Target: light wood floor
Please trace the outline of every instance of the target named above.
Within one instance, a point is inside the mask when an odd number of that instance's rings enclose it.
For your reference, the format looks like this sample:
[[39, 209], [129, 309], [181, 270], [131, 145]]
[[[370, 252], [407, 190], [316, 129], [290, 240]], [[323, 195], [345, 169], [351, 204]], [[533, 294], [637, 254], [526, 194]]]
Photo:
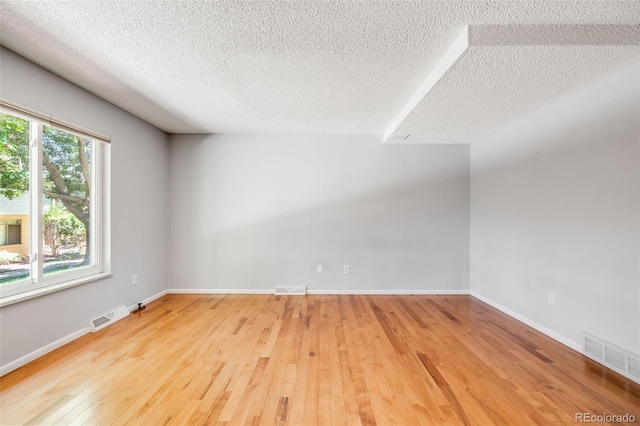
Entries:
[[281, 297], [261, 295], [168, 295], [148, 305], [147, 309], [102, 330], [83, 337], [7, 375], [0, 379], [0, 421], [1, 425], [26, 424], [191, 424], [232, 425], [247, 424], [332, 425], [503, 424], [513, 425], [574, 424], [574, 413], [615, 414], [633, 413], [640, 420], [640, 386], [617, 375], [471, 297], [467, 296], [312, 296]]

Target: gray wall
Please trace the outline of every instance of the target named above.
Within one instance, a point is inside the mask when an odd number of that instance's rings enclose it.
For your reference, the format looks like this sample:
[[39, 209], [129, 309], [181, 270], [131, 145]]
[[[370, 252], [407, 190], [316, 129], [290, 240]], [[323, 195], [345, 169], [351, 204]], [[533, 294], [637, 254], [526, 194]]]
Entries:
[[[270, 290], [277, 285], [305, 285], [315, 292], [359, 291], [386, 292], [445, 290], [471, 290], [573, 341], [586, 330], [630, 350], [640, 353], [640, 107], [639, 66], [631, 68], [535, 113], [472, 145], [383, 145], [376, 136], [176, 135], [169, 138], [162, 132], [3, 48], [0, 52], [1, 96], [112, 137], [112, 251], [113, 277], [41, 297], [0, 309], [0, 364], [6, 364], [86, 326], [89, 319], [122, 304], [129, 305], [167, 289]], [[556, 307], [545, 304], [549, 290], [557, 294]], [[129, 285], [132, 273], [139, 274], [138, 286]], [[325, 274], [315, 274], [315, 264], [324, 264]], [[351, 265], [351, 275], [342, 274], [343, 264]]]
[[[120, 109], [102, 100], [3, 48], [0, 52], [0, 95], [4, 98], [50, 114], [78, 125], [112, 137], [111, 162], [112, 269], [114, 273], [112, 277], [5, 307], [0, 309], [0, 364], [4, 365], [48, 344], [88, 326], [90, 319], [123, 304], [128, 306], [165, 290], [168, 286], [166, 265], [167, 145], [166, 134]], [[130, 286], [132, 273], [138, 273], [138, 286]]]
[[[276, 285], [305, 285], [312, 291], [385, 291], [468, 290], [469, 204], [469, 147], [465, 145], [383, 145], [378, 136], [172, 135], [170, 139], [170, 287], [185, 289], [273, 290]], [[324, 274], [316, 274], [316, 264], [324, 264]], [[350, 276], [342, 274], [345, 263], [351, 266]]]
[[[587, 331], [633, 352], [640, 353], [640, 208], [640, 66], [636, 65], [547, 107], [471, 145], [471, 247], [470, 276], [471, 290], [576, 343], [580, 343], [582, 331]], [[556, 307], [547, 304], [547, 292], [556, 293]]]

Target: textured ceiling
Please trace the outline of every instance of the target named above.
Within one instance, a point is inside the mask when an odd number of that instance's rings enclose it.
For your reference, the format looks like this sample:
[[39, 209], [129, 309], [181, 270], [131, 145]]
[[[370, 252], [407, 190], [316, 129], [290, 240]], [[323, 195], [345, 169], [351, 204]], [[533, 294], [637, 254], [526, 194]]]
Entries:
[[466, 143], [545, 105], [579, 88], [640, 60], [640, 26], [521, 26], [471, 26], [468, 32], [469, 47], [459, 55], [457, 60], [396, 128], [389, 129], [396, 135], [390, 142], [411, 143]]
[[640, 59], [637, 31], [640, 20], [640, 2], [634, 1], [470, 1], [207, 1], [171, 2], [123, 1], [0, 1], [0, 44], [168, 132], [359, 134], [384, 134], [464, 28], [469, 25], [469, 47], [399, 125], [395, 133], [411, 135], [407, 142], [467, 142]]

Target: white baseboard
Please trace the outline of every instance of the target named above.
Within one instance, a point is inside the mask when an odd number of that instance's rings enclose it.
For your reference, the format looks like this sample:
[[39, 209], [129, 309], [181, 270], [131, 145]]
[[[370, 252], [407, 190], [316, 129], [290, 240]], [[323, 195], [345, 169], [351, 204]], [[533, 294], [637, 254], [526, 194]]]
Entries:
[[167, 292], [169, 294], [273, 294], [275, 289], [211, 289], [201, 288], [199, 289], [168, 289]]
[[[307, 294], [328, 295], [419, 295], [468, 295], [470, 290], [378, 290], [321, 290], [307, 289]], [[275, 289], [168, 289], [167, 294], [273, 294]]]
[[308, 289], [307, 294], [330, 295], [468, 295], [470, 290], [460, 290], [456, 289], [448, 290], [341, 290], [318, 290]]
[[5, 375], [34, 360], [60, 347], [89, 333], [89, 328], [88, 326], [59, 339], [22, 357], [15, 360], [4, 365], [0, 366], [0, 377]]
[[[165, 291], [160, 292], [145, 299], [141, 300], [141, 304], [145, 305], [168, 294], [168, 290], [163, 290]], [[127, 307], [130, 312], [136, 309], [138, 304], [134, 304], [134, 305]]]
[[511, 310], [471, 290], [469, 294], [473, 297], [493, 307], [519, 321], [572, 349], [580, 353], [582, 349], [581, 344], [575, 342], [558, 333], [543, 326], [530, 319]]

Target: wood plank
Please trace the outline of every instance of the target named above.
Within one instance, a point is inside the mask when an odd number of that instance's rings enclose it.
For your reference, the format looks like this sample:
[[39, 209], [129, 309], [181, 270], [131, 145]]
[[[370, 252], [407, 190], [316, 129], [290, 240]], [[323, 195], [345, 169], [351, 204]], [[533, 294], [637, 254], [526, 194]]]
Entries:
[[285, 296], [262, 295], [168, 295], [149, 304], [146, 309], [96, 333], [86, 335], [5, 376], [0, 379], [0, 424], [109, 424], [278, 425], [495, 424], [572, 424], [578, 412], [640, 415], [640, 386], [609, 370], [469, 296], [378, 296], [332, 295]]

